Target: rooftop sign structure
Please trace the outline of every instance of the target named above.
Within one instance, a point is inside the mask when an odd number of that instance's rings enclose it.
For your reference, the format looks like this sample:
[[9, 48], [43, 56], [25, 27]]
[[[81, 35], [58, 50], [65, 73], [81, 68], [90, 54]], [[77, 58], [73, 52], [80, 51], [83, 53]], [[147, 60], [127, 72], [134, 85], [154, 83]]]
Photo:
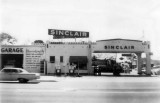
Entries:
[[76, 31], [64, 30], [50, 29], [48, 29], [48, 33], [49, 35], [53, 35], [53, 38], [56, 39], [70, 38], [89, 38], [89, 32], [80, 31]]

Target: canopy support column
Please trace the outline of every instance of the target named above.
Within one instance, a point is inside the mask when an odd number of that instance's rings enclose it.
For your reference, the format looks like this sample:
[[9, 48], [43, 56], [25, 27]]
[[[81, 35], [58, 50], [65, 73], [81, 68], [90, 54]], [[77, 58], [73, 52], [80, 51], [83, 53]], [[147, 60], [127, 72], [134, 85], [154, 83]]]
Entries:
[[150, 53], [146, 53], [146, 73], [147, 75], [151, 75], [151, 62]]
[[138, 57], [138, 74], [142, 74], [142, 66], [141, 68], [142, 64], [142, 60], [141, 57], [142, 53], [136, 53]]

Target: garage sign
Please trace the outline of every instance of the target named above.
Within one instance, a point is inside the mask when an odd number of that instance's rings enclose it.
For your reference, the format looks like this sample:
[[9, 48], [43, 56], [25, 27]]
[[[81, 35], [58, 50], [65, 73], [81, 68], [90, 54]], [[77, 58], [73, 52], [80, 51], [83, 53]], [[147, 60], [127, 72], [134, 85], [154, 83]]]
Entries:
[[23, 48], [17, 48], [19, 47], [13, 48], [14, 47], [9, 47], [7, 48], [1, 48], [1, 54], [23, 54]]

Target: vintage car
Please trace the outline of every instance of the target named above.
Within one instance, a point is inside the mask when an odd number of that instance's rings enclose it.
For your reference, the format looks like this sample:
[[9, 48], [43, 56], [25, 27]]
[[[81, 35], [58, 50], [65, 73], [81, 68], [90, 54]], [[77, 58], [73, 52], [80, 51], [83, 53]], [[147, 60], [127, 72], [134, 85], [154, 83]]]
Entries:
[[151, 70], [153, 76], [154, 75], [160, 75], [160, 65], [156, 65], [154, 66], [153, 66]]
[[21, 83], [26, 83], [30, 80], [39, 79], [40, 78], [40, 74], [36, 73], [30, 73], [27, 71], [21, 68], [13, 68], [9, 67], [7, 68], [3, 68], [0, 72], [0, 80], [3, 81], [19, 81]]

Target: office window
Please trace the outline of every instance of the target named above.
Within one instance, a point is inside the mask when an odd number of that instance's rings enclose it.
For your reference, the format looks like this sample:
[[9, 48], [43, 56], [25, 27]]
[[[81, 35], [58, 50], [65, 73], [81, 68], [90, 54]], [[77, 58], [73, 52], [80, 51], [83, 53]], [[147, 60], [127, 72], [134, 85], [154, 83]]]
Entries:
[[63, 62], [63, 56], [60, 56], [60, 62]]
[[55, 56], [50, 56], [50, 63], [55, 63]]

